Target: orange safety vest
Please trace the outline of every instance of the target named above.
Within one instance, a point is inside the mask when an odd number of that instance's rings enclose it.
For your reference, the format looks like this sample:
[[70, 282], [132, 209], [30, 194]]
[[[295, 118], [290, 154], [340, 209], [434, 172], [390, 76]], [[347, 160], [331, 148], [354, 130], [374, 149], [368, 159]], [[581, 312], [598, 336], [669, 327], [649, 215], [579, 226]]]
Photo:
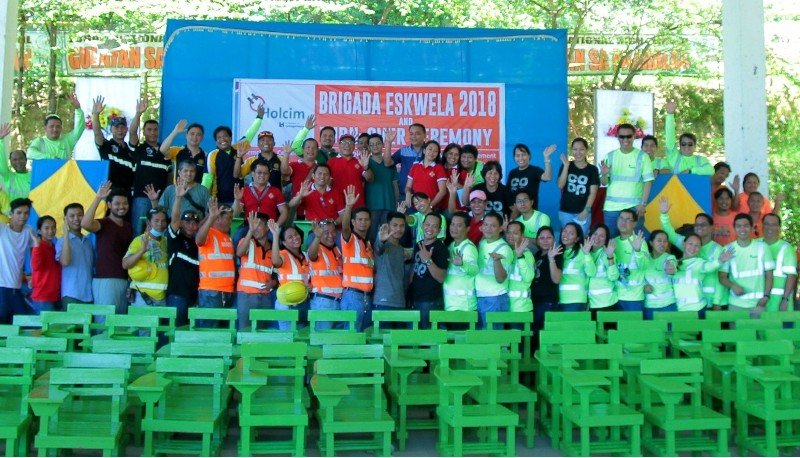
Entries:
[[372, 244], [368, 241], [363, 239], [354, 233], [351, 233], [350, 241], [345, 241], [342, 237], [343, 269], [343, 286], [346, 288], [353, 288], [368, 293], [372, 291], [374, 280], [373, 278], [374, 266]]
[[312, 292], [336, 297], [339, 298], [343, 290], [342, 283], [342, 258], [341, 251], [335, 246], [331, 249], [320, 243], [317, 260], [310, 263], [311, 273], [310, 281], [312, 288]]
[[290, 281], [299, 281], [308, 284], [309, 274], [309, 267], [308, 260], [305, 256], [301, 259], [298, 259], [286, 249], [282, 249], [280, 253], [283, 259], [282, 265], [276, 269], [278, 274], [278, 278], [279, 284], [283, 285]]
[[271, 250], [258, 245], [254, 240], [250, 240], [247, 254], [242, 256], [237, 287], [237, 291], [252, 294], [266, 294], [270, 292], [271, 277], [273, 270], [271, 254]]
[[230, 236], [212, 227], [208, 231], [206, 242], [198, 248], [199, 269], [200, 273], [199, 290], [206, 290], [234, 293], [235, 281], [235, 269], [233, 244]]

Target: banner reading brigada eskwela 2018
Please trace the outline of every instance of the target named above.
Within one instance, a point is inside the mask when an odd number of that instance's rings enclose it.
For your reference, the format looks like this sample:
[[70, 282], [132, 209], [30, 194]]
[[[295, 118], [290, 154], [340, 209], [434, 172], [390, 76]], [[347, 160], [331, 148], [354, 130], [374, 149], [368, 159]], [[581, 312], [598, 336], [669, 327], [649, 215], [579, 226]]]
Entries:
[[309, 115], [316, 115], [316, 128], [308, 135], [316, 137], [323, 126], [334, 126], [337, 138], [347, 133], [356, 136], [362, 132], [386, 134], [391, 128], [397, 131], [396, 145], [408, 145], [407, 131], [411, 124], [420, 123], [426, 126], [428, 139], [439, 141], [443, 148], [447, 143], [472, 144], [478, 148], [482, 160], [502, 160], [499, 153], [504, 141], [504, 84], [406, 82], [318, 81], [238, 79], [234, 83], [234, 124], [237, 134], [242, 135], [253, 120], [258, 104], [264, 104], [266, 110], [261, 129], [273, 131], [278, 148], [287, 140], [291, 140], [304, 125]]

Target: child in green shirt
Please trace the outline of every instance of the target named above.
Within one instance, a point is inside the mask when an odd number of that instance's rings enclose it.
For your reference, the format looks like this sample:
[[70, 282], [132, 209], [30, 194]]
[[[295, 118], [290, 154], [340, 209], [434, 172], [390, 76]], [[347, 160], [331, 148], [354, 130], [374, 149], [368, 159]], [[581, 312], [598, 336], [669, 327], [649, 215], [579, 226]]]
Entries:
[[670, 246], [666, 232], [662, 230], [656, 230], [651, 233], [649, 243], [650, 255], [644, 273], [646, 283], [644, 287], [645, 297], [644, 319], [652, 319], [654, 311], [677, 311], [671, 277], [676, 271], [677, 259], [670, 252]]

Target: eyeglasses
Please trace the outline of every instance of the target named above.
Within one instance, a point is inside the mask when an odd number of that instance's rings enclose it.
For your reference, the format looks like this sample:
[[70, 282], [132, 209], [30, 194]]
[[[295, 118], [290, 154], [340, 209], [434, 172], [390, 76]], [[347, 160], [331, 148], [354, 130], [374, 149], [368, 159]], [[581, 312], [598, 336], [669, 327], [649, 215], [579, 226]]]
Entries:
[[691, 147], [695, 145], [695, 143], [691, 142], [680, 142], [680, 146], [683, 147]]
[[325, 226], [335, 224], [335, 222], [333, 219], [327, 218], [328, 219], [324, 219], [318, 222], [318, 226]]
[[198, 215], [194, 214], [187, 214], [183, 216], [182, 216], [181, 220], [183, 221], [192, 222], [199, 222], [200, 219]]
[[635, 136], [632, 134], [628, 134], [630, 135], [618, 135], [617, 138], [620, 139], [631, 139]]
[[351, 145], [355, 144], [355, 142], [351, 140], [343, 140], [339, 142], [341, 146], [342, 145]]

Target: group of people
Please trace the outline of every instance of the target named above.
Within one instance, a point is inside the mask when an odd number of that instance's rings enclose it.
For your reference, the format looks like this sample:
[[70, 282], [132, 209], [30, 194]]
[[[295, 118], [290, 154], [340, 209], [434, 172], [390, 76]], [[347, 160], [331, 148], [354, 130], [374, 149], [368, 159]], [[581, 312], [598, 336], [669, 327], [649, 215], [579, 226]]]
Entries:
[[[655, 136], [644, 136], [641, 149], [634, 147], [635, 127], [624, 123], [617, 128], [618, 146], [598, 166], [588, 163], [589, 142], [579, 137], [572, 141], [570, 154], [559, 154], [560, 169], [553, 169], [554, 144], [542, 150], [542, 167], [533, 164], [531, 151], [524, 143], [513, 146], [514, 167], [505, 178], [499, 161], [479, 162], [477, 147], [428, 141], [425, 126], [416, 123], [407, 128], [410, 144], [393, 151], [396, 132], [336, 136], [334, 127], [321, 127], [318, 139], [308, 135], [316, 128], [314, 117], [277, 152], [274, 134], [262, 130], [263, 106], [241, 140], [235, 141], [230, 127], [220, 126], [212, 131], [216, 149], [207, 153], [201, 148], [205, 127], [181, 120], [161, 142], [158, 121], [141, 119], [148, 103], [139, 101], [130, 126], [124, 117], [109, 118], [111, 137], [106, 139], [101, 129], [102, 96], [92, 102], [92, 130], [101, 159], [109, 162], [109, 175], [92, 202], [74, 202], [63, 208], [63, 237], [56, 238], [58, 220], [52, 215], [40, 215], [35, 230], [27, 225], [31, 208], [29, 159], [69, 158], [83, 125], [79, 100], [69, 95], [76, 112], [76, 130], [62, 135], [61, 120], [53, 114], [44, 120], [45, 136], [34, 139], [28, 151], [15, 150], [7, 157], [0, 141], [0, 204], [8, 203], [8, 220], [0, 224], [0, 323], [11, 322], [13, 315], [65, 308], [68, 303], [114, 304], [120, 314], [130, 306], [166, 305], [177, 308], [179, 324], [186, 322], [189, 307], [236, 307], [241, 328], [246, 326], [251, 308], [356, 311], [358, 329], [368, 326], [371, 309], [419, 309], [425, 328], [430, 310], [477, 310], [482, 325], [487, 311], [533, 312], [535, 327], [541, 327], [545, 311], [621, 309], [651, 316], [654, 311], [698, 311], [725, 307], [759, 311], [793, 309], [797, 272], [796, 249], [780, 238], [779, 195], [774, 206], [758, 192], [758, 176], [746, 174], [740, 194], [738, 175], [727, 185], [731, 167], [722, 161], [712, 167], [706, 157], [695, 153], [696, 137], [684, 132], [674, 148], [676, 104], [666, 105], [666, 148], [660, 153]], [[654, 178], [658, 173], [687, 173], [710, 176], [713, 198], [713, 214], [699, 213], [689, 233], [672, 227], [667, 200], [659, 202], [661, 227], [645, 237], [643, 218]], [[557, 226], [538, 208], [540, 182], [555, 179], [561, 192]], [[275, 290], [293, 281], [307, 286], [309, 297], [300, 304], [282, 303]], [[22, 294], [24, 262], [30, 253], [30, 299]], [[9, 134], [9, 125], [0, 126], [0, 140]], [[258, 153], [250, 156], [251, 141], [257, 140]], [[602, 206], [602, 222], [595, 217], [597, 207]], [[243, 223], [231, 234], [235, 217]], [[606, 188], [604, 203], [599, 201], [601, 186]], [[173, 144], [184, 133], [186, 145]], [[105, 217], [94, 217], [105, 206]]]

